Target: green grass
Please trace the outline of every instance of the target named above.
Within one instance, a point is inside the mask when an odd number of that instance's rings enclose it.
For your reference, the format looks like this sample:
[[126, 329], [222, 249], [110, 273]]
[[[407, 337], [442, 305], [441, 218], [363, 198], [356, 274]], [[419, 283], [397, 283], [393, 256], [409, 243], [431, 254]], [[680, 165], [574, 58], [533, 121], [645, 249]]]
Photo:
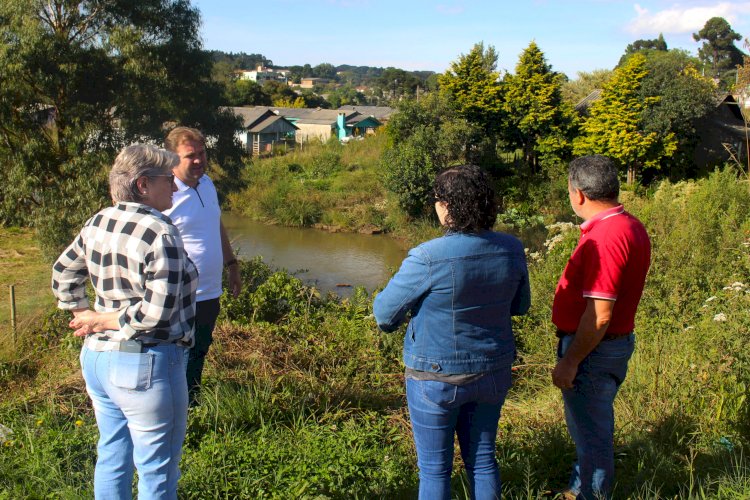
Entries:
[[7, 360], [15, 354], [13, 346], [13, 330], [11, 326], [10, 285], [15, 287], [15, 298], [17, 329], [20, 335], [32, 325], [39, 322], [42, 312], [46, 310], [46, 306], [55, 303], [50, 290], [50, 266], [43, 261], [41, 252], [33, 237], [33, 232], [27, 229], [3, 228], [0, 232], [0, 361]]
[[[400, 334], [380, 334], [370, 318], [372, 298], [361, 290], [345, 301], [322, 297], [285, 273], [275, 273], [256, 259], [242, 264], [243, 278], [249, 286], [238, 299], [222, 298], [223, 312], [207, 365], [202, 405], [190, 412], [179, 494], [184, 498], [414, 498], [418, 480], [403, 390]], [[661, 185], [646, 198], [625, 193], [626, 206], [644, 221], [654, 241], [653, 265], [637, 319], [637, 348], [626, 380], [616, 401], [616, 498], [651, 499], [750, 499], [750, 465], [748, 461], [750, 364], [750, 231], [748, 186], [728, 170], [696, 182]], [[95, 457], [96, 428], [77, 365], [77, 342], [66, 333], [64, 315], [57, 314], [24, 333], [22, 359], [0, 363], [0, 422], [15, 432], [0, 449], [0, 498], [89, 498]], [[576, 240], [577, 231], [563, 231], [558, 243], [530, 258], [533, 301], [531, 313], [515, 322], [520, 358], [499, 426], [497, 448], [506, 498], [541, 498], [542, 491], [564, 485], [575, 452], [565, 429], [559, 392], [549, 382], [554, 360], [554, 329], [549, 320], [554, 286]], [[469, 498], [462, 463], [457, 457], [453, 483], [453, 498]], [[426, 237], [431, 230], [427, 225], [418, 232]]]
[[307, 147], [280, 157], [253, 160], [245, 171], [245, 181], [249, 187], [243, 191], [229, 196], [231, 209], [253, 219], [288, 226], [330, 226], [351, 231], [371, 229], [388, 230], [388, 205], [385, 192], [382, 186], [379, 159], [386, 139], [385, 135], [376, 135], [342, 145], [336, 141]]

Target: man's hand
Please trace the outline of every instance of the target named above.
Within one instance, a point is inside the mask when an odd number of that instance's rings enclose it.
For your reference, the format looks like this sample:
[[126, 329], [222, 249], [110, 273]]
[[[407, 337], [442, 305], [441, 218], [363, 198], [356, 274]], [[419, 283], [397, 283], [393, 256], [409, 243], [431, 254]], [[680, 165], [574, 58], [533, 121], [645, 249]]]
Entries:
[[228, 268], [228, 275], [229, 289], [233, 297], [236, 298], [239, 296], [242, 286], [242, 282], [240, 273], [240, 269], [239, 265], [235, 264]]
[[555, 386], [561, 389], [569, 389], [573, 388], [573, 382], [577, 373], [578, 365], [569, 361], [564, 358], [559, 360], [552, 373], [552, 381]]

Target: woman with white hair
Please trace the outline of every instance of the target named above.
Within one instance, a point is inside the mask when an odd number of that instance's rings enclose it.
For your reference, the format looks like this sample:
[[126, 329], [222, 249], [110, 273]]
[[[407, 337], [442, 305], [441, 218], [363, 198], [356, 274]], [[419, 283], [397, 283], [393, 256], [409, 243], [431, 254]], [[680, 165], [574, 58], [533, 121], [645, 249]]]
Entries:
[[[177, 155], [154, 146], [136, 144], [124, 148], [116, 158], [109, 177], [110, 190], [114, 205], [101, 210], [86, 223], [75, 240], [60, 256], [53, 266], [52, 288], [61, 309], [70, 310], [74, 316], [70, 324], [76, 336], [85, 337], [80, 358], [87, 391], [92, 401], [100, 434], [94, 481], [95, 498], [100, 499], [131, 499], [134, 464], [138, 471], [139, 499], [176, 499], [180, 456], [186, 431], [188, 399], [185, 373], [186, 351], [193, 341], [197, 271], [185, 252], [178, 230], [162, 212], [172, 206], [172, 193], [176, 190], [171, 169], [180, 161]], [[93, 285], [96, 295], [94, 310], [90, 310], [86, 294], [86, 281]]]

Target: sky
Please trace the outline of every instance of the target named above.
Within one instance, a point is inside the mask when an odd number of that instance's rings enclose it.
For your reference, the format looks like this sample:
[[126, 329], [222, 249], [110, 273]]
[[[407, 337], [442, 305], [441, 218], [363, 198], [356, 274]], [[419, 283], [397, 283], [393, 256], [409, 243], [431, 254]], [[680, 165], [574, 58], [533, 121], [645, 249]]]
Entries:
[[[722, 16], [743, 39], [750, 38], [750, 1], [660, 0], [621, 1], [614, 0], [249, 0], [192, 0], [203, 16], [201, 34], [205, 49], [261, 54], [278, 66], [330, 63], [335, 66], [344, 64], [442, 72], [479, 42], [494, 46], [498, 54], [498, 70], [514, 72], [520, 53], [534, 40], [553, 69], [575, 79], [578, 72], [614, 68], [628, 44], [640, 39], [655, 39], [662, 32], [669, 48], [684, 49], [695, 55], [700, 45], [691, 38], [711, 17]], [[742, 49], [742, 41], [735, 44]]]

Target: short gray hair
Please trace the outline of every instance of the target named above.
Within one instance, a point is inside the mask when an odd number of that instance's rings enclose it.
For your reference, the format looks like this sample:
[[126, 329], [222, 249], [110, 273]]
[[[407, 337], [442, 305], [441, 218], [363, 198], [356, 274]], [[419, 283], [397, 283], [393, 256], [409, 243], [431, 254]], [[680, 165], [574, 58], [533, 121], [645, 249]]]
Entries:
[[569, 180], [572, 187], [581, 191], [589, 199], [593, 201], [601, 200], [616, 201], [619, 195], [620, 188], [617, 165], [611, 158], [600, 155], [590, 155], [575, 159], [569, 165]]
[[180, 160], [178, 155], [156, 146], [143, 144], [134, 144], [124, 148], [118, 155], [115, 160], [109, 175], [110, 192], [112, 199], [116, 202], [140, 202], [143, 198], [136, 185], [137, 178], [152, 175], [172, 175], [172, 168], [178, 164]]

